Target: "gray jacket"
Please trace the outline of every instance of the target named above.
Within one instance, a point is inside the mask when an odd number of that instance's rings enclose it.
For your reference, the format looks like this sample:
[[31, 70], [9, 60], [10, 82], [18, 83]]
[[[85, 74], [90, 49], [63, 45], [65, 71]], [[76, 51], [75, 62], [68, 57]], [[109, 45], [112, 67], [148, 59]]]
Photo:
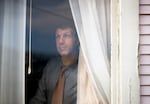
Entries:
[[[29, 104], [51, 104], [51, 100], [53, 91], [55, 87], [57, 81], [61, 70], [60, 71], [61, 64], [62, 66], [62, 63], [59, 57], [52, 59], [47, 65], [44, 70], [43, 75], [40, 81], [39, 82], [39, 87], [36, 93], [36, 94], [31, 100]], [[68, 67], [65, 72], [65, 77], [66, 79], [65, 78], [64, 95], [63, 104], [76, 104], [77, 96], [77, 60], [76, 62]]]

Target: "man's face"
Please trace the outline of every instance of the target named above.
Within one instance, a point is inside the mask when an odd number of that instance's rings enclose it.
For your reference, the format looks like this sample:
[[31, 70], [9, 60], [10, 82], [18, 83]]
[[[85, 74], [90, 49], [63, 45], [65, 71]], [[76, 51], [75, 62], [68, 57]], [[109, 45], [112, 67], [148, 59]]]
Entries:
[[68, 27], [69, 28], [63, 28], [65, 29], [58, 28], [56, 31], [56, 41], [57, 49], [60, 55], [63, 56], [71, 55], [72, 54], [74, 50], [75, 40], [72, 29]]

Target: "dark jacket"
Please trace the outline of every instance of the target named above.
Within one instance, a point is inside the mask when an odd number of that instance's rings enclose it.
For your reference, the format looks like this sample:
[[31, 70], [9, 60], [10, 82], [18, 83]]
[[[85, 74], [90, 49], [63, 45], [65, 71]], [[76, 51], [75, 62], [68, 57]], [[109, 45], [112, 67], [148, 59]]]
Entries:
[[[39, 82], [39, 87], [36, 93], [36, 94], [31, 100], [29, 104], [51, 104], [51, 100], [53, 91], [54, 89], [59, 76], [62, 63], [59, 57], [53, 59], [49, 62], [48, 63], [44, 70], [43, 75], [40, 81]], [[64, 96], [63, 102], [65, 102], [62, 104], [76, 104], [77, 96], [77, 60], [76, 62], [68, 67], [65, 72], [65, 79], [66, 77], [65, 81]]]

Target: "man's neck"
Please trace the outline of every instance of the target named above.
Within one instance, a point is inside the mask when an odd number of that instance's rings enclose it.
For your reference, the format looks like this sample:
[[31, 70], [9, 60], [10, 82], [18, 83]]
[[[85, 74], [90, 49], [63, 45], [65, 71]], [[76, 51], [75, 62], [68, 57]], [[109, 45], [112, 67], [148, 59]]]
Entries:
[[74, 56], [76, 55], [71, 55], [73, 56], [62, 56], [61, 58], [63, 65], [68, 66], [74, 63], [76, 57]]

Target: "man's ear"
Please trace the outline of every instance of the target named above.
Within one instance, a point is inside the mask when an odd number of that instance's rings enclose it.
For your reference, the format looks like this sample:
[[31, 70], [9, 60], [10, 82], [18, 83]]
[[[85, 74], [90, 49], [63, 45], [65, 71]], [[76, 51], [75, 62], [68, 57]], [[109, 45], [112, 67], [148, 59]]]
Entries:
[[75, 42], [75, 48], [74, 46], [75, 50], [75, 53], [77, 57], [79, 56], [80, 44], [79, 40], [77, 38]]
[[75, 45], [77, 48], [80, 44], [78, 39], [76, 37], [75, 41]]

